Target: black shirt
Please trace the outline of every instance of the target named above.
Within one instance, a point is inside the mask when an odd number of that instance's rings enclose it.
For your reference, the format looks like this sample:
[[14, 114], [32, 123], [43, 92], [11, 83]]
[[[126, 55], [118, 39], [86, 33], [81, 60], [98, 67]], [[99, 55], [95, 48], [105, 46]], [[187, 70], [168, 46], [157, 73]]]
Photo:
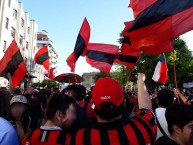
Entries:
[[164, 137], [160, 137], [156, 142], [156, 145], [179, 145], [179, 144], [172, 140], [167, 136], [162, 136]]

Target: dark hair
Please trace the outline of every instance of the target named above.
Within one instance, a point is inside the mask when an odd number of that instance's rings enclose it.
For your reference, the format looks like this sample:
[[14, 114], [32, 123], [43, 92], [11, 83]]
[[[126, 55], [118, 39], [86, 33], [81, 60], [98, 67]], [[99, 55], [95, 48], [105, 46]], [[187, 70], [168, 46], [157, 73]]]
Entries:
[[176, 125], [182, 129], [184, 129], [182, 128], [190, 122], [193, 121], [193, 107], [192, 105], [178, 104], [174, 104], [170, 105], [166, 110], [166, 113], [165, 114], [168, 125], [168, 130], [170, 134], [172, 134], [174, 130], [173, 129], [173, 125]]
[[10, 102], [10, 96], [5, 90], [1, 89], [0, 90], [0, 117], [1, 117], [7, 120], [10, 120], [11, 115]]
[[86, 88], [84, 86], [80, 85], [72, 84], [74, 85], [69, 85], [66, 89], [67, 91], [71, 91], [73, 95], [72, 97], [76, 100], [78, 100], [79, 101], [84, 99], [86, 95]]
[[162, 107], [167, 107], [173, 103], [174, 101], [174, 94], [171, 90], [167, 89], [163, 89], [159, 91], [158, 92], [157, 96], [159, 105], [164, 106]]
[[15, 96], [16, 95], [20, 95], [21, 93], [21, 92], [20, 88], [16, 88], [14, 91]]
[[48, 119], [51, 120], [52, 120], [55, 114], [58, 110], [65, 114], [67, 109], [69, 108], [70, 104], [76, 104], [74, 100], [72, 99], [74, 98], [69, 97], [63, 93], [58, 93], [56, 94], [50, 98], [50, 99], [47, 105], [46, 114]]
[[46, 108], [48, 96], [46, 92], [41, 92], [39, 98], [42, 104], [42, 106], [45, 110]]
[[107, 120], [108, 122], [111, 118], [112, 119], [119, 116], [123, 113], [124, 109], [124, 102], [122, 102], [120, 106], [117, 106], [115, 105], [111, 102], [105, 102], [100, 104], [100, 108], [95, 107], [95, 109], [94, 109], [97, 115], [103, 119]]
[[29, 115], [31, 118], [31, 122], [30, 126], [32, 132], [33, 131], [41, 126], [42, 117], [43, 115], [42, 116], [43, 112], [42, 114], [41, 102], [38, 98], [35, 98], [31, 99], [31, 100], [29, 104]]

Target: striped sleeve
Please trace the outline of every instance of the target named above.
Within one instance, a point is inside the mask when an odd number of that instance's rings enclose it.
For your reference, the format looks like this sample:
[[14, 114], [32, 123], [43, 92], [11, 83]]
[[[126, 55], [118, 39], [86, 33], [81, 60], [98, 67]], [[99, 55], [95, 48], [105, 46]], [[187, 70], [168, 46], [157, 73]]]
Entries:
[[[141, 109], [136, 112], [136, 116], [134, 118], [136, 121], [141, 123], [141, 125], [142, 123], [147, 132], [149, 132], [149, 135], [151, 131], [152, 134], [155, 141], [157, 130], [157, 125], [156, 118], [152, 110], [144, 108], [143, 108]], [[149, 127], [151, 129], [146, 129]]]

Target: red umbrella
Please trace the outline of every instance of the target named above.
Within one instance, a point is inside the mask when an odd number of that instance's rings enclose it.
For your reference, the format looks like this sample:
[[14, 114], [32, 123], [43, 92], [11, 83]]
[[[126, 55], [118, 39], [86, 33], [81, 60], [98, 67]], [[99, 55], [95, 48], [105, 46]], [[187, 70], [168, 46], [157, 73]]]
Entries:
[[61, 74], [55, 77], [54, 80], [59, 82], [68, 83], [80, 83], [84, 81], [84, 78], [83, 78], [77, 74], [71, 73], [65, 73]]

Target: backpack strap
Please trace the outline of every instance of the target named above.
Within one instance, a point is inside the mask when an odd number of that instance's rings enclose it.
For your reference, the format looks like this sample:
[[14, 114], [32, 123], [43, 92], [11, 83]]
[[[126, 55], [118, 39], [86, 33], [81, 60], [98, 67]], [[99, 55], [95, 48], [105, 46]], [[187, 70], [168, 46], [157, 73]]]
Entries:
[[86, 114], [88, 103], [86, 101], [83, 108], [83, 117], [86, 118], [87, 117]]
[[157, 111], [153, 110], [154, 113], [156, 118], [158, 127], [161, 132], [163, 136], [167, 136], [167, 135], [160, 124], [160, 123], [157, 117], [156, 112]]

